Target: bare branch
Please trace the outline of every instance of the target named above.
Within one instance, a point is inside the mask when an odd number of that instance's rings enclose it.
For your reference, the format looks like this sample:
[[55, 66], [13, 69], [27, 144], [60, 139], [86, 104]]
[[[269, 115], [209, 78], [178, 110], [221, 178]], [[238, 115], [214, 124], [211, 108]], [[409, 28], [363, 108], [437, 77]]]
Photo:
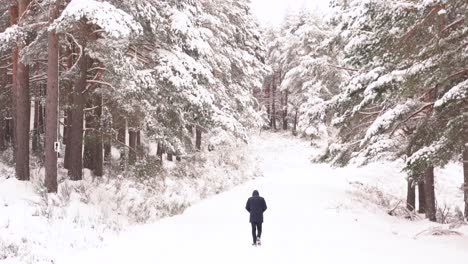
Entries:
[[390, 134], [391, 135], [393, 135], [401, 125], [405, 123], [426, 109], [426, 108], [431, 107], [432, 107], [434, 103], [428, 103], [424, 105], [419, 109], [415, 112], [409, 116], [403, 121], [398, 123], [396, 127], [394, 128]]

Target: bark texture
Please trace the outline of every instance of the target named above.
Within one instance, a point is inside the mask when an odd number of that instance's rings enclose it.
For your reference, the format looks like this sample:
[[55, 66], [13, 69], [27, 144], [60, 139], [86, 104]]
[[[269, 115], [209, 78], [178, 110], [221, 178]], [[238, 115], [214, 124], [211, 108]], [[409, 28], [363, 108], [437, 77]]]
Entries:
[[83, 114], [85, 103], [85, 98], [84, 91], [86, 87], [88, 64], [88, 58], [86, 54], [84, 54], [84, 47], [78, 63], [79, 67], [80, 75], [74, 86], [72, 108], [71, 110], [72, 114], [71, 126], [69, 135], [70, 153], [69, 166], [70, 168], [68, 172], [69, 178], [75, 181], [82, 180], [83, 156], [82, 158], [83, 140]]
[[[45, 123], [46, 127], [45, 144], [45, 183], [48, 193], [57, 192], [57, 158], [58, 154], [54, 148], [54, 144], [58, 139], [58, 110], [59, 60], [59, 40], [55, 30], [53, 30], [48, 32], [48, 60], [47, 81], [46, 114], [46, 118]], [[55, 3], [55, 5], [51, 5], [49, 23], [52, 23], [58, 16], [58, 7], [59, 3]], [[39, 119], [39, 106], [38, 104], [37, 109], [38, 121]]]
[[435, 201], [434, 180], [434, 167], [430, 167], [426, 170], [425, 175], [425, 182], [424, 186], [425, 186], [424, 190], [425, 194], [426, 217], [431, 221], [435, 222], [436, 220], [436, 210]]
[[414, 181], [412, 178], [408, 178], [407, 183], [407, 197], [406, 206], [408, 210], [413, 211], [415, 208], [415, 190]]
[[[15, 136], [17, 146], [15, 156], [16, 165], [15, 168], [17, 180], [26, 181], [30, 180], [29, 157], [30, 151], [29, 147], [30, 139], [30, 111], [31, 106], [30, 101], [29, 76], [29, 67], [21, 62], [19, 59], [23, 46], [19, 44], [16, 51], [18, 57], [16, 59], [17, 65], [16, 80], [13, 85], [14, 89], [14, 96], [16, 103]], [[23, 16], [29, 4], [29, 0], [18, 0], [18, 13], [20, 17]]]

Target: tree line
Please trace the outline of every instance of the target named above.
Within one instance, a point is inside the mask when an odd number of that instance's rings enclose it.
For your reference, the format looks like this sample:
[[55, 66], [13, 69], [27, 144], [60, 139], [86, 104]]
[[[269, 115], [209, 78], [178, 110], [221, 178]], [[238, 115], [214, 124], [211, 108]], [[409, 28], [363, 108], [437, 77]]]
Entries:
[[[57, 166], [67, 168], [69, 180], [82, 180], [84, 167], [90, 169], [96, 177], [103, 175], [113, 147], [120, 149], [122, 166], [132, 165], [148, 156], [148, 141], [158, 142], [158, 155], [161, 162], [164, 152], [170, 160], [202, 148], [202, 135], [220, 130], [227, 132], [237, 138], [245, 139], [249, 128], [258, 124], [259, 117], [256, 103], [251, 91], [260, 86], [266, 71], [263, 45], [257, 25], [250, 13], [248, 1], [220, 0], [211, 1], [135, 0], [116, 1], [78, 0], [0, 0], [0, 152], [11, 150], [17, 179], [24, 181], [30, 180], [30, 156], [34, 155], [44, 160], [45, 182], [48, 192], [57, 192]], [[64, 153], [57, 153], [64, 145]]]
[[437, 202], [434, 189], [435, 169], [453, 161], [463, 163], [465, 218], [468, 217], [468, 50], [467, 42], [468, 32], [467, 10], [468, 2], [455, 0], [439, 1], [344, 1], [336, 0], [331, 2], [333, 12], [325, 18], [305, 12], [287, 15], [280, 27], [268, 30], [265, 34], [265, 39], [268, 44], [267, 61], [273, 68], [263, 85], [275, 88], [263, 90], [264, 94], [257, 94], [258, 100], [274, 114], [270, 114], [270, 128], [275, 129], [275, 117], [285, 114], [284, 120], [294, 123], [298, 133], [313, 140], [319, 139], [328, 141], [327, 151], [316, 160], [344, 167], [351, 162], [362, 165], [374, 161], [403, 159], [405, 163], [404, 170], [407, 175], [407, 208], [424, 214], [432, 221], [436, 221]]

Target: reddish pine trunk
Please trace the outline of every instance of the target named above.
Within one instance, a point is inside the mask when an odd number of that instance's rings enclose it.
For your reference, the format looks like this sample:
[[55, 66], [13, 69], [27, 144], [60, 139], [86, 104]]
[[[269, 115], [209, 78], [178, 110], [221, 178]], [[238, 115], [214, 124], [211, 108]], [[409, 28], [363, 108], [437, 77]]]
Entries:
[[415, 189], [414, 182], [412, 178], [408, 178], [407, 181], [407, 197], [406, 206], [408, 210], [413, 211], [415, 208]]
[[[48, 32], [48, 59], [46, 103], [45, 138], [45, 183], [48, 193], [57, 192], [57, 158], [58, 154], [54, 148], [54, 144], [58, 139], [58, 100], [59, 78], [59, 39], [54, 29]], [[59, 2], [54, 5], [51, 5], [49, 23], [52, 23], [58, 16], [58, 8]], [[38, 106], [38, 113], [38, 117], [42, 115], [39, 111], [42, 108]]]
[[[16, 112], [15, 129], [16, 149], [15, 158], [16, 164], [15, 169], [18, 180], [26, 181], [30, 180], [29, 161], [30, 125], [30, 112], [29, 71], [29, 67], [21, 62], [17, 57], [16, 59], [17, 65], [16, 80], [14, 83], [14, 97], [16, 101]], [[18, 14], [23, 15], [29, 4], [29, 0], [18, 0]], [[23, 48], [22, 45], [18, 45], [16, 51], [18, 56]]]
[[[18, 60], [19, 58], [18, 49], [15, 44], [12, 49], [12, 89], [11, 93], [12, 99], [12, 104], [11, 115], [12, 117], [9, 128], [14, 154], [16, 160], [16, 150], [17, 148], [15, 136], [16, 131], [15, 126], [16, 128], [16, 102], [15, 98], [16, 94], [15, 88], [16, 84], [18, 67]], [[17, 0], [10, 0], [10, 7], [9, 11], [10, 15], [10, 25], [14, 25], [17, 24], [18, 16], [18, 7]]]
[[72, 116], [70, 132], [69, 134], [70, 138], [69, 142], [70, 146], [70, 158], [69, 162], [70, 168], [68, 172], [70, 179], [75, 181], [82, 180], [83, 156], [82, 158], [83, 144], [83, 113], [85, 102], [85, 96], [83, 93], [86, 87], [88, 64], [88, 58], [84, 51], [84, 46], [79, 62], [79, 67], [80, 75], [77, 80], [74, 87], [72, 107]]
[[465, 217], [468, 221], [468, 143], [465, 143], [465, 145], [463, 153], [463, 161], [464, 181], [464, 190], [465, 212]]
[[[63, 141], [66, 146], [65, 150], [64, 163], [64, 168], [68, 170], [70, 169], [70, 151], [71, 147], [70, 140], [70, 133], [72, 121], [72, 113], [71, 108], [66, 109], [66, 116], [64, 121], [63, 136]], [[67, 101], [69, 106], [71, 106], [73, 101], [73, 86], [71, 82], [65, 82], [64, 87], [66, 91], [66, 95]], [[71, 69], [73, 65], [73, 48], [67, 48], [67, 69]], [[62, 98], [66, 98], [63, 95]], [[70, 41], [68, 44], [71, 45]]]
[[418, 182], [418, 194], [419, 206], [418, 213], [422, 213], [421, 214], [425, 213], [425, 194], [424, 179], [419, 179]]
[[425, 195], [426, 217], [431, 221], [435, 222], [436, 220], [436, 210], [435, 201], [434, 180], [434, 167], [430, 167], [426, 170], [425, 174], [425, 178], [424, 191]]

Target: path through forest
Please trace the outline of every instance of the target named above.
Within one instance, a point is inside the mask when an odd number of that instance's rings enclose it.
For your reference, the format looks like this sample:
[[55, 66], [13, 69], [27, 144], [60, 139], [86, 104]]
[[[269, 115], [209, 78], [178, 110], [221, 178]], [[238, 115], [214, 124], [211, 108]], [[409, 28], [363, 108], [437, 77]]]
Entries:
[[[100, 263], [185, 263], [219, 264], [224, 263], [380, 263], [465, 263], [468, 258], [468, 240], [464, 237], [414, 237], [423, 228], [416, 223], [388, 216], [385, 211], [371, 210], [353, 196], [347, 178], [347, 169], [335, 170], [326, 165], [312, 164], [308, 159], [313, 150], [310, 145], [302, 141], [279, 135], [269, 135], [268, 137], [256, 136], [251, 145], [253, 155], [258, 155], [261, 170], [264, 176], [201, 202], [188, 209], [181, 215], [161, 220], [156, 223], [135, 227], [123, 233], [120, 237], [103, 248], [79, 253], [59, 259], [59, 263]], [[248, 222], [248, 214], [244, 209], [246, 201], [254, 189], [258, 189], [267, 202], [268, 208], [265, 214], [264, 232], [261, 247], [251, 247], [250, 226]]]

